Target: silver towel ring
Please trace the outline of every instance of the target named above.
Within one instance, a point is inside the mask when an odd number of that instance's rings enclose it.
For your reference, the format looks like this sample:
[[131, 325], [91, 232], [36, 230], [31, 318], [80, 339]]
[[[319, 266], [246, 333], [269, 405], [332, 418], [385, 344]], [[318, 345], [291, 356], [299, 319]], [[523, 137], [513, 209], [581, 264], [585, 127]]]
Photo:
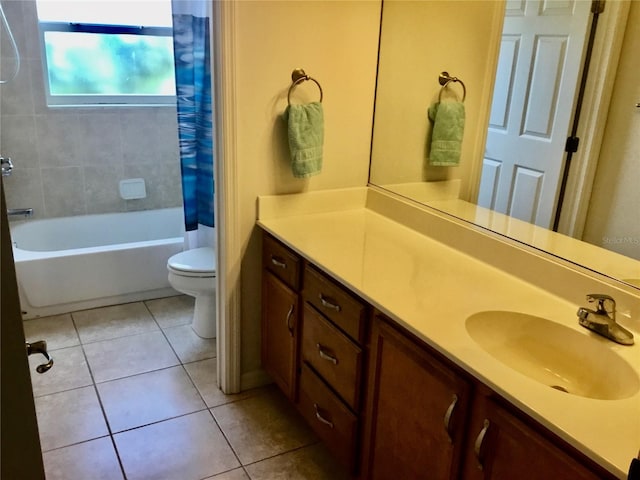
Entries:
[[323, 98], [323, 91], [321, 86], [318, 81], [311, 77], [307, 75], [303, 69], [299, 68], [292, 71], [291, 77], [293, 82], [288, 91], [288, 97], [287, 95], [288, 105], [291, 105], [290, 98], [291, 94], [295, 87], [299, 84], [307, 80], [314, 82], [317, 86], [319, 90], [320, 94], [320, 98], [319, 102], [322, 102]]
[[441, 97], [443, 92], [450, 83], [460, 83], [463, 89], [463, 93], [462, 102], [464, 102], [466, 98], [466, 88], [464, 82], [458, 78], [450, 76], [448, 72], [444, 71], [439, 76], [439, 83], [442, 87], [439, 94], [438, 100], [440, 103]]

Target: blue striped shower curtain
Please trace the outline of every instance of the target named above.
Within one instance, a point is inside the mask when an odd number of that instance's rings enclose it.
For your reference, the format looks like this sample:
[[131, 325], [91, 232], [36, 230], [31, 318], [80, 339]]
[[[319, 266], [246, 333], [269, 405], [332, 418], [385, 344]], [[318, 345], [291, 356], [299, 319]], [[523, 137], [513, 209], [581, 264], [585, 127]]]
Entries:
[[205, 1], [172, 0], [173, 30], [178, 122], [183, 198], [186, 231], [197, 230], [199, 225], [214, 227], [214, 155], [213, 150], [211, 76], [209, 33], [209, 22]]

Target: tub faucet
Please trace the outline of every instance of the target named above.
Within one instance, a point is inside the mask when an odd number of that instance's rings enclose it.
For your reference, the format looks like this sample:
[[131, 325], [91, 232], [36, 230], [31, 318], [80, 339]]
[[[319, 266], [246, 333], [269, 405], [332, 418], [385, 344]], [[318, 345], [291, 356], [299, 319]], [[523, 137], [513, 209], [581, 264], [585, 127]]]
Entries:
[[26, 218], [33, 216], [33, 208], [18, 208], [16, 209], [7, 209], [7, 216], [9, 217], [13, 217], [22, 216]]
[[[617, 343], [625, 345], [634, 345], [634, 335], [616, 322], [616, 302], [611, 296], [603, 294], [588, 294], [586, 298], [589, 303], [596, 302], [597, 307], [596, 310], [580, 307], [577, 312], [580, 325]], [[605, 303], [611, 304], [610, 311], [606, 309]]]

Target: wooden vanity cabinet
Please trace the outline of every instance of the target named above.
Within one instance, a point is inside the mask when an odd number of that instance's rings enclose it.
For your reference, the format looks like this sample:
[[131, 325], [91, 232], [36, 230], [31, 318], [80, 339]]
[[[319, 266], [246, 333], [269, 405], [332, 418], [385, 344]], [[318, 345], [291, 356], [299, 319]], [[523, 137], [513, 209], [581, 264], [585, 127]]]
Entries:
[[377, 313], [371, 325], [370, 352], [362, 461], [362, 479], [410, 478], [414, 479], [511, 480], [611, 480], [615, 477], [518, 410], [494, 392], [389, 320]]
[[559, 440], [553, 440], [548, 432], [544, 433], [521, 414], [493, 399], [494, 395], [485, 388], [480, 387], [475, 396], [470, 423], [462, 479], [467, 480], [499, 480], [506, 479], [531, 480], [603, 480], [616, 478], [584, 456]]
[[471, 391], [471, 384], [437, 359], [422, 346], [394, 327], [377, 314], [372, 323], [370, 347], [370, 356], [362, 470], [362, 479], [410, 479], [447, 480], [457, 478], [462, 455]]
[[271, 376], [278, 386], [292, 401], [296, 401], [297, 387], [297, 373], [298, 335], [300, 311], [299, 306], [300, 269], [301, 259], [292, 251], [271, 237], [265, 234], [263, 238], [262, 318], [261, 327], [262, 339], [261, 358], [263, 367]]
[[336, 457], [355, 475], [359, 462], [359, 437], [362, 409], [361, 395], [365, 364], [364, 343], [368, 313], [368, 305], [346, 289], [306, 262], [290, 249], [265, 232], [263, 236], [262, 285], [262, 365]]
[[422, 341], [379, 312], [370, 315], [370, 307], [358, 297], [265, 232], [263, 239], [262, 356], [263, 367], [338, 459], [360, 480], [415, 479], [442, 480], [612, 480], [616, 478]]

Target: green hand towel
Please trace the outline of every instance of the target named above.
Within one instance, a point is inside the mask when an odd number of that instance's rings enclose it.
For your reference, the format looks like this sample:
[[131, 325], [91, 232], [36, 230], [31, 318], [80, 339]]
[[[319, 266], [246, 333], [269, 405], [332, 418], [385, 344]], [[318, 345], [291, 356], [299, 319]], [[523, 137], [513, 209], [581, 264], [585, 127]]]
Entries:
[[461, 146], [464, 132], [465, 114], [464, 104], [461, 102], [442, 102], [433, 104], [428, 110], [429, 119], [433, 122], [433, 129], [432, 133], [429, 157], [429, 164], [435, 166], [455, 166], [459, 165], [461, 154]]
[[320, 173], [322, 166], [324, 127], [322, 103], [317, 102], [306, 104], [300, 104], [290, 105], [286, 108], [284, 116], [288, 124], [288, 140], [290, 152], [292, 171], [295, 178], [306, 178]]

